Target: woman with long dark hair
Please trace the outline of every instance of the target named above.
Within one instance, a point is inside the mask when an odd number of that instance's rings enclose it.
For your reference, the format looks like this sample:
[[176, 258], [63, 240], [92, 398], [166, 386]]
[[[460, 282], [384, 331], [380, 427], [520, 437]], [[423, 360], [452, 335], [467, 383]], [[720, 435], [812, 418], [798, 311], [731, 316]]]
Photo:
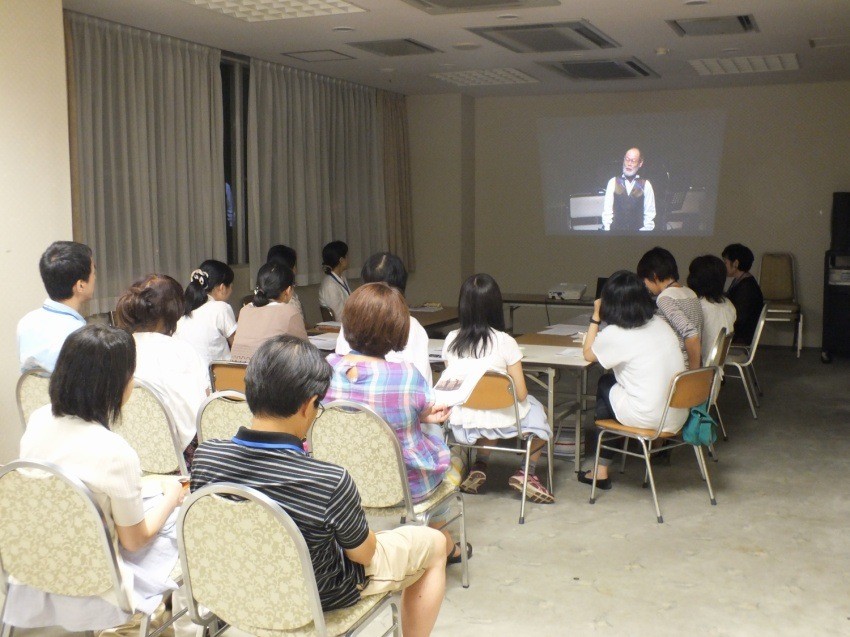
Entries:
[[703, 330], [701, 336], [701, 350], [704, 365], [721, 329], [725, 328], [728, 334], [733, 332], [736, 319], [736, 310], [734, 304], [724, 295], [724, 288], [727, 271], [724, 262], [719, 258], [713, 255], [704, 255], [695, 258], [690, 264], [687, 284], [699, 298], [703, 316]]
[[[539, 401], [528, 393], [522, 368], [522, 353], [515, 339], [505, 332], [502, 298], [498, 283], [489, 274], [477, 274], [468, 278], [461, 287], [458, 306], [460, 329], [448, 333], [444, 344], [443, 356], [449, 365], [459, 360], [470, 359], [484, 361], [488, 368], [509, 374], [514, 383], [523, 433], [535, 435], [534, 441], [527, 480], [527, 497], [535, 503], [554, 503], [554, 496], [540, 481], [536, 475], [536, 464], [551, 432], [545, 412]], [[498, 440], [516, 437], [515, 415], [512, 408], [501, 410], [478, 410], [458, 406], [453, 408], [449, 423], [457, 440], [466, 444], [474, 444], [482, 439], [490, 446], [498, 444]], [[478, 493], [486, 480], [489, 450], [477, 449], [475, 462], [460, 489], [468, 493]], [[524, 469], [520, 468], [509, 478], [508, 485], [521, 493], [525, 480]]]
[[227, 264], [216, 260], [206, 260], [192, 273], [190, 282], [185, 289], [184, 298], [185, 303], [184, 314], [177, 323], [175, 337], [191, 344], [207, 365], [214, 360], [229, 360], [231, 356], [231, 347], [237, 324], [232, 308], [227, 301], [231, 297], [234, 272]]

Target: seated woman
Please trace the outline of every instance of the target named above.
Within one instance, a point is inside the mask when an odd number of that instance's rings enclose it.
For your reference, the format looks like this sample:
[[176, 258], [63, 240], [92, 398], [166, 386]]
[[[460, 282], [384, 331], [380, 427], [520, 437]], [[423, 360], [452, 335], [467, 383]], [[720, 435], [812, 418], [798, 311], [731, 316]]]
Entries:
[[[396, 362], [408, 362], [413, 364], [430, 385], [432, 381], [432, 375], [428, 350], [428, 336], [425, 330], [415, 317], [410, 316], [410, 325], [408, 339], [403, 349], [399, 351], [394, 350], [387, 353], [386, 360]], [[394, 287], [404, 294], [407, 280], [407, 272], [401, 259], [397, 256], [388, 252], [381, 252], [371, 256], [362, 267], [361, 276], [363, 283], [384, 282]], [[335, 350], [337, 354], [345, 355], [352, 351], [342, 328], [339, 333]]]
[[736, 319], [734, 327], [734, 343], [746, 345], [751, 344], [764, 303], [763, 295], [757, 280], [750, 272], [754, 260], [754, 256], [751, 250], [742, 244], [732, 244], [723, 249], [722, 257], [727, 270], [727, 276], [733, 279], [726, 293], [736, 309]]
[[703, 330], [701, 336], [701, 350], [703, 364], [706, 364], [711, 350], [721, 329], [725, 328], [728, 334], [733, 332], [736, 318], [736, 309], [730, 300], [724, 296], [723, 290], [726, 276], [726, 267], [721, 259], [713, 255], [704, 255], [694, 259], [689, 266], [688, 285], [699, 297], [703, 315]]
[[[184, 499], [184, 488], [176, 479], [162, 483], [164, 490], [149, 497], [143, 494], [139, 457], [127, 442], [109, 429], [132, 391], [136, 352], [133, 338], [123, 330], [100, 324], [89, 324], [72, 333], [62, 346], [49, 387], [51, 403], [33, 412], [21, 441], [20, 459], [53, 463], [82, 481], [91, 491], [103, 511], [110, 534], [118, 542], [120, 567], [125, 580], [132, 583], [134, 607], [140, 611], [151, 614], [161, 602], [163, 594], [178, 587], [168, 578], [177, 560], [175, 510]], [[12, 584], [9, 589], [5, 620], [18, 627], [61, 626], [70, 631], [100, 630], [126, 623], [130, 617], [114, 604], [111, 589], [101, 595], [83, 598], [44, 593], [26, 586]]]
[[657, 247], [644, 254], [637, 265], [637, 274], [644, 282], [647, 288], [656, 298], [657, 307], [661, 314], [678, 335], [681, 350], [686, 366], [690, 369], [701, 368], [701, 335], [703, 327], [703, 317], [700, 303], [695, 293], [678, 282], [679, 274], [675, 259], [671, 253], [665, 249]]
[[247, 363], [261, 344], [270, 338], [279, 335], [288, 334], [307, 340], [307, 335], [303, 318], [299, 310], [290, 303], [294, 289], [294, 274], [288, 267], [270, 261], [262, 266], [258, 273], [253, 301], [240, 310], [237, 330], [232, 350], [232, 361]]
[[[292, 248], [282, 244], [278, 244], [273, 246], [268, 250], [266, 262], [285, 266], [292, 270], [293, 274], [297, 277], [297, 252]], [[302, 316], [304, 320], [304, 314], [302, 305], [298, 296], [297, 291], [293, 290], [292, 297], [289, 302]]]
[[319, 289], [319, 302], [320, 306], [328, 308], [333, 312], [336, 321], [341, 321], [344, 306], [351, 293], [350, 288], [344, 273], [349, 268], [347, 244], [341, 241], [334, 241], [324, 246], [322, 253], [323, 262], [322, 266], [325, 273]]
[[[522, 366], [522, 353], [516, 341], [505, 330], [501, 291], [497, 283], [489, 274], [477, 274], [468, 278], [461, 287], [458, 306], [460, 329], [450, 332], [445, 339], [442, 356], [448, 364], [461, 359], [476, 359], [485, 361], [488, 368], [509, 374], [513, 380], [519, 407], [521, 432], [537, 437], [531, 455], [527, 485], [527, 496], [532, 502], [553, 503], [555, 498], [536, 476], [536, 464], [551, 432], [545, 412], [539, 401], [528, 393]], [[452, 410], [449, 422], [456, 440], [465, 444], [475, 444], [480, 441], [492, 446], [498, 444], [498, 439], [516, 438], [515, 416], [512, 407], [501, 410], [478, 410], [456, 406]], [[490, 450], [478, 449], [469, 474], [460, 486], [465, 493], [478, 493], [486, 480], [487, 465]], [[525, 476], [521, 467], [509, 478], [508, 485], [521, 493]]]
[[[676, 334], [664, 319], [655, 315], [655, 306], [647, 288], [636, 274], [628, 271], [618, 271], [609, 278], [603, 288], [601, 298], [595, 301], [594, 310], [583, 349], [586, 361], [599, 363], [612, 371], [600, 377], [597, 387], [596, 420], [614, 419], [630, 427], [656, 429], [662, 416], [672, 378], [686, 369]], [[611, 488], [608, 470], [614, 452], [602, 449], [596, 487], [607, 490]], [[676, 409], [669, 412], [665, 431], [679, 431], [687, 418], [688, 409]], [[586, 455], [593, 463], [600, 429], [593, 427], [587, 431]], [[578, 473], [578, 481], [592, 484], [592, 463], [589, 471]], [[602, 321], [607, 325], [600, 331]]]
[[[408, 337], [409, 325], [409, 310], [401, 292], [385, 283], [369, 283], [358, 288], [348, 300], [342, 323], [352, 350], [346, 355], [330, 354], [327, 359], [334, 371], [324, 403], [340, 400], [352, 401], [370, 407], [392, 427], [399, 441], [407, 470], [411, 494], [414, 503], [424, 500], [441, 484], [450, 464], [450, 452], [441, 435], [423, 430], [422, 423], [442, 423], [450, 415], [447, 407], [434, 405], [434, 391], [413, 365], [407, 362], [389, 362], [385, 357], [390, 351], [403, 349]], [[449, 533], [445, 531], [450, 564], [460, 562], [461, 556]], [[442, 527], [442, 521], [431, 517], [437, 527]]]
[[183, 291], [177, 281], [167, 275], [151, 274], [133, 284], [119, 299], [116, 310], [116, 318], [119, 326], [133, 334], [137, 351], [135, 377], [152, 385], [159, 393], [174, 417], [180, 440], [189, 465], [196, 443], [196, 417], [200, 407], [210, 390], [209, 369], [192, 346], [181, 340], [172, 337], [179, 319], [184, 313]]
[[185, 304], [184, 314], [178, 322], [174, 336], [192, 345], [206, 365], [216, 360], [229, 360], [231, 356], [231, 347], [236, 329], [236, 320], [232, 309], [227, 301], [231, 297], [234, 272], [226, 263], [214, 260], [207, 260], [202, 263], [199, 268], [193, 271], [184, 295]]

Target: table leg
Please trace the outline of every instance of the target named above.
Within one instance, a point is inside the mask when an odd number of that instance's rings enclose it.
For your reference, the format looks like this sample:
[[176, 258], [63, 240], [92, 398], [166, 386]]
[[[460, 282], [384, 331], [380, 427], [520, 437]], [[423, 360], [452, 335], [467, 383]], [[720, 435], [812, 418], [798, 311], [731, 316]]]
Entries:
[[587, 377], [587, 367], [583, 367], [580, 373], [577, 377], [576, 388], [578, 404], [578, 408], [576, 412], [575, 441], [574, 467], [577, 474], [581, 468], [581, 459], [582, 449], [580, 443], [581, 439], [582, 417], [585, 406], [585, 393]]

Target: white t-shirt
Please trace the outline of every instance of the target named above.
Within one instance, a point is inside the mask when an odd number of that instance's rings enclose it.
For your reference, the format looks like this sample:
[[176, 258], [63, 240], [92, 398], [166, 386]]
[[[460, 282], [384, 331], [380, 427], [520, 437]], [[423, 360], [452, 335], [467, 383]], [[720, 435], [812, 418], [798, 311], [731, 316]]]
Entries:
[[[522, 360], [522, 352], [515, 339], [507, 333], [490, 329], [491, 339], [488, 347], [483, 351], [479, 351], [475, 357], [467, 356], [463, 358], [486, 359], [488, 369], [506, 373], [508, 367]], [[458, 407], [452, 409], [449, 422], [453, 425], [461, 425], [465, 428], [499, 428], [511, 426], [515, 423], [515, 416], [512, 407], [499, 410], [480, 410]], [[457, 354], [449, 350], [450, 345], [457, 337], [459, 330], [454, 330], [447, 335], [444, 343], [442, 355], [448, 365], [461, 359]], [[520, 418], [524, 418], [528, 413], [530, 408], [526, 399], [518, 404]]]
[[[391, 362], [407, 362], [413, 364], [430, 386], [433, 382], [428, 350], [428, 335], [417, 319], [411, 315], [409, 333], [407, 343], [404, 349], [400, 351], [390, 351], [384, 359]], [[337, 340], [335, 352], [343, 357], [351, 352], [351, 347], [344, 336], [344, 332], [341, 327]]]
[[[591, 348], [602, 367], [613, 370], [617, 383], [612, 387], [609, 397], [617, 420], [625, 425], [640, 428], [656, 428], [662, 416], [673, 377], [686, 369], [676, 334], [667, 322], [659, 316], [654, 316], [650, 321], [641, 327], [626, 329], [613, 325], [608, 325], [599, 332]], [[670, 409], [663, 431], [677, 432], [685, 422], [689, 410], [681, 409]]]
[[733, 331], [736, 318], [736, 309], [730, 300], [724, 297], [722, 301], [718, 303], [709, 301], [704, 298], [699, 298], [703, 314], [703, 332], [701, 338], [701, 352], [704, 365], [721, 328], [726, 328], [727, 334]]
[[318, 294], [319, 302], [321, 306], [330, 308], [334, 313], [335, 321], [341, 321], [344, 305], [350, 294], [350, 288], [344, 274], [340, 278], [332, 272], [325, 275], [321, 281]]
[[179, 339], [188, 343], [192, 346], [207, 366], [213, 361], [220, 360], [230, 360], [231, 356], [230, 347], [227, 340], [236, 330], [237, 324], [232, 308], [228, 303], [208, 297], [207, 301], [188, 316], [180, 317], [174, 336]]
[[137, 361], [135, 377], [152, 385], [161, 395], [174, 417], [183, 449], [187, 446], [196, 434], [196, 417], [201, 404], [205, 399], [210, 388], [209, 370], [191, 345], [178, 339], [154, 332], [136, 332], [134, 336], [137, 348]]

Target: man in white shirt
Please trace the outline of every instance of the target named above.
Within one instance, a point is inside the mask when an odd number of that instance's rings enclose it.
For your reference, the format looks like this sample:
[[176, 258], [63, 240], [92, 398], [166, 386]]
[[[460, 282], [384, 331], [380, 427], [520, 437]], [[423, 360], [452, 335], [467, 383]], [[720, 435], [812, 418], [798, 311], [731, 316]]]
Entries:
[[40, 308], [29, 313], [20, 320], [17, 327], [17, 339], [21, 372], [38, 367], [50, 372], [54, 369], [59, 352], [68, 335], [87, 323], [80, 312], [83, 305], [93, 297], [95, 287], [96, 273], [91, 250], [87, 245], [69, 241], [57, 241], [50, 245], [40, 259], [39, 266], [41, 277], [49, 296]]
[[650, 182], [646, 179], [642, 179], [638, 173], [643, 164], [643, 158], [638, 148], [630, 148], [624, 156], [621, 176], [612, 178], [608, 182], [603, 203], [602, 222], [604, 231], [612, 231], [623, 233], [642, 231], [652, 231], [655, 226], [656, 209], [654, 191]]

